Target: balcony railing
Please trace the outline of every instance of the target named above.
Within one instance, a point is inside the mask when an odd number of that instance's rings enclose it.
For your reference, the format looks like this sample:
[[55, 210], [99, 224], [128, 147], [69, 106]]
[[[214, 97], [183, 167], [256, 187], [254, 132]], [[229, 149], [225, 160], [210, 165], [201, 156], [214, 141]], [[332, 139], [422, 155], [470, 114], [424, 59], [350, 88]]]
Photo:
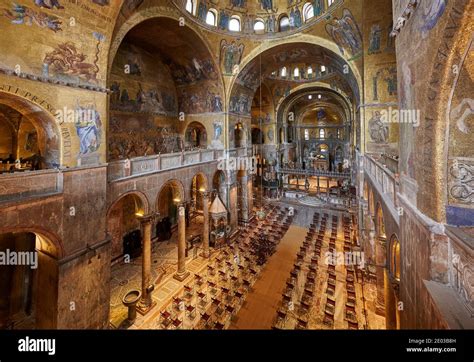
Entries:
[[47, 196], [61, 193], [63, 190], [63, 174], [60, 170], [52, 169], [50, 170], [30, 171], [0, 174], [0, 202], [20, 201], [28, 198], [35, 197]]
[[393, 206], [398, 206], [396, 196], [399, 191], [399, 183], [398, 176], [391, 171], [384, 165], [378, 161], [373, 158], [373, 156], [366, 154], [364, 158], [364, 167], [366, 171], [371, 177], [374, 182], [378, 184], [383, 194], [387, 195], [393, 203]]
[[317, 176], [333, 178], [350, 178], [352, 173], [348, 172], [338, 172], [318, 170], [310, 170], [295, 168], [283, 168], [277, 167], [276, 170], [281, 173], [284, 174], [305, 175], [310, 176]]
[[173, 153], [140, 157], [117, 161], [113, 161], [108, 164], [108, 182], [120, 180], [126, 178], [139, 176], [178, 168], [183, 167], [196, 165], [208, 162], [217, 161], [225, 156], [225, 151], [231, 157], [247, 157], [251, 153], [251, 149], [243, 147], [227, 150], [217, 150], [207, 149], [183, 152], [181, 153]]

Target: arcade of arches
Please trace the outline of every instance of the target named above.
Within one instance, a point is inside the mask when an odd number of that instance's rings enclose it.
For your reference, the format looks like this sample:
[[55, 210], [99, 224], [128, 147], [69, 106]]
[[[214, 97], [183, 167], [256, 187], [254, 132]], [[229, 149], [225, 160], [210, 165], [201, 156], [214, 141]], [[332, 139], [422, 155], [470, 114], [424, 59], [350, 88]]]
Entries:
[[18, 1], [0, 0], [0, 54], [0, 329], [56, 328], [118, 329], [473, 329], [474, 257], [473, 32], [474, 0], [349, 0], [248, 0]]

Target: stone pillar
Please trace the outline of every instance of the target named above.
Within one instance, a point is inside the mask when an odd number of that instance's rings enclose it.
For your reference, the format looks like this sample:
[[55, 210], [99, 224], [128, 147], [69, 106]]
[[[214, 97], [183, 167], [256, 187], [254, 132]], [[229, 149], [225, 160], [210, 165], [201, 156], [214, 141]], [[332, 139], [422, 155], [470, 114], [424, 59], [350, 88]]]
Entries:
[[189, 274], [186, 270], [186, 237], [185, 214], [185, 210], [184, 203], [180, 203], [178, 206], [178, 267], [178, 271], [174, 274], [174, 278], [182, 282]]
[[327, 183], [326, 191], [328, 202], [329, 200], [329, 194], [330, 196], [329, 189], [329, 185], [330, 185], [329, 181], [329, 177], [327, 177], [327, 180], [326, 185]]
[[13, 131], [12, 134], [12, 152], [11, 152], [15, 161], [18, 159], [19, 159], [19, 150], [20, 152], [19, 145], [19, 130], [15, 129], [14, 133]]
[[321, 177], [317, 176], [317, 192], [319, 196], [320, 190], [320, 178]]
[[392, 285], [395, 301], [395, 309], [396, 325], [396, 329], [401, 329], [400, 311], [399, 307], [400, 297], [400, 289], [399, 282], [396, 282], [392, 284]]
[[382, 316], [385, 316], [385, 278], [386, 266], [385, 243], [386, 243], [385, 239], [379, 238], [376, 241], [375, 249], [376, 259], [376, 270], [377, 288], [376, 309], [376, 313]]
[[250, 220], [254, 217], [253, 204], [253, 175], [250, 175], [250, 176], [248, 179], [246, 187], [247, 187], [248, 199], [248, 206], [249, 220]]
[[207, 191], [201, 191], [203, 207], [203, 252], [202, 256], [205, 258], [209, 258], [210, 254], [209, 247], [209, 192]]
[[245, 175], [239, 176], [238, 179], [239, 185], [241, 192], [240, 196], [241, 198], [240, 203], [241, 207], [240, 214], [240, 218], [246, 223], [249, 219], [249, 210], [248, 189], [248, 177], [246, 173]]
[[236, 183], [232, 183], [227, 185], [228, 199], [227, 209], [230, 215], [229, 224], [231, 227], [231, 233], [235, 230], [238, 224], [238, 220], [237, 199], [237, 187]]
[[138, 311], [142, 314], [146, 314], [155, 304], [152, 299], [153, 285], [151, 281], [151, 238], [153, 221], [156, 219], [156, 213], [150, 213], [150, 214], [138, 217], [141, 225], [142, 235], [142, 292], [141, 299], [138, 306]]
[[386, 329], [397, 329], [397, 317], [396, 312], [397, 304], [394, 291], [392, 285], [390, 278], [388, 269], [384, 267], [385, 299], [385, 309]]

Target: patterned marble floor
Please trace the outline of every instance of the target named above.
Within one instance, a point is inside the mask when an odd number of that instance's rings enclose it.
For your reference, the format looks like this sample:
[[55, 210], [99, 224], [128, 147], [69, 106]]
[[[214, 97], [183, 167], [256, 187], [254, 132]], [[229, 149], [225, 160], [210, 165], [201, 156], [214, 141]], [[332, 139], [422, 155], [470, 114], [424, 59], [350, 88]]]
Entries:
[[[228, 328], [231, 322], [232, 317], [237, 313], [245, 299], [245, 295], [250, 291], [260, 272], [261, 268], [256, 265], [256, 256], [252, 255], [246, 244], [251, 236], [258, 234], [257, 227], [266, 229], [270, 234], [276, 232], [271, 230], [274, 221], [270, 222], [265, 220], [257, 222], [252, 228], [242, 228], [240, 241], [230, 246], [225, 246], [219, 249], [211, 249], [211, 257], [207, 259], [202, 258], [198, 248], [188, 255], [185, 268], [191, 273], [184, 281], [180, 282], [174, 279], [173, 275], [177, 269], [177, 257], [176, 234], [167, 242], [154, 245], [152, 256], [152, 276], [155, 283], [155, 291], [152, 296], [157, 305], [145, 316], [138, 314], [134, 323], [130, 325], [127, 320], [127, 309], [123, 306], [121, 299], [126, 292], [132, 288], [141, 289], [141, 258], [137, 258], [133, 263], [116, 265], [112, 270], [111, 328], [146, 329], [162, 329], [178, 328], [191, 329]], [[194, 229], [188, 229], [186, 234], [197, 233], [202, 226], [198, 224]], [[269, 216], [284, 212], [272, 206]], [[163, 323], [169, 319], [175, 321], [180, 325], [167, 325]], [[245, 230], [250, 234], [246, 237], [242, 237]], [[203, 278], [199, 284], [196, 274]], [[171, 317], [163, 319], [163, 314]], [[206, 322], [203, 314], [209, 317]]]
[[[153, 248], [152, 261], [152, 275], [155, 286], [153, 298], [157, 305], [144, 317], [139, 314], [132, 326], [127, 321], [127, 310], [120, 300], [126, 292], [132, 288], [141, 289], [141, 257], [128, 264], [119, 264], [112, 268], [111, 328], [146, 329], [181, 328], [187, 329], [238, 328], [239, 311], [243, 308], [247, 314], [254, 308], [247, 301], [254, 292], [266, 294], [265, 289], [256, 291], [254, 282], [271, 278], [272, 268], [256, 266], [254, 261], [243, 261], [248, 252], [235, 245], [212, 251], [210, 259], [200, 258], [197, 248], [187, 256], [186, 268], [191, 273], [182, 283], [172, 278], [177, 269], [177, 255], [176, 232], [168, 242], [154, 244]], [[360, 328], [377, 329], [385, 328], [384, 318], [375, 314], [376, 284], [366, 283], [356, 283], [357, 307]], [[318, 271], [316, 280], [315, 299], [308, 322], [308, 329], [321, 329], [328, 328], [322, 322], [322, 313], [324, 306], [323, 296], [327, 279], [327, 273]], [[346, 329], [348, 324], [344, 320], [343, 285], [342, 281], [345, 277], [343, 266], [337, 266], [337, 271], [335, 321], [334, 328]], [[179, 325], [164, 325], [163, 313], [170, 315]], [[296, 325], [296, 318], [289, 318], [285, 324], [279, 328], [294, 329]], [[338, 228], [337, 251], [342, 250], [342, 226], [340, 222]], [[282, 290], [271, 294], [277, 305], [280, 301]], [[198, 232], [202, 225], [196, 224], [193, 229], [188, 229], [187, 234]], [[297, 287], [300, 291], [304, 290], [304, 279], [300, 279]], [[327, 250], [327, 241], [325, 237], [322, 254]], [[195, 274], [203, 277], [200, 285], [196, 279]], [[293, 264], [296, 255], [287, 255]], [[272, 255], [267, 263], [270, 265], [272, 258], [279, 256]], [[245, 280], [249, 282], [245, 287], [241, 282]], [[215, 269], [214, 273], [210, 273], [209, 266]], [[365, 304], [361, 300], [362, 291], [365, 299]], [[285, 238], [291, 238], [291, 231]], [[255, 273], [249, 273], [250, 269], [254, 269]], [[326, 232], [330, 234], [329, 224]], [[184, 287], [190, 287], [187, 292]], [[249, 230], [256, 230], [255, 226]], [[203, 317], [208, 316], [208, 321]], [[329, 221], [332, 215], [330, 211]]]
[[[134, 289], [141, 290], [142, 257], [141, 256], [127, 263], [123, 262], [112, 266], [111, 277], [110, 323], [112, 328], [126, 327], [127, 309], [122, 303], [123, 296], [130, 290]], [[178, 281], [172, 279], [172, 275], [177, 271], [177, 232], [173, 232], [172, 237], [168, 241], [152, 243], [152, 280], [155, 285], [155, 291], [152, 298], [159, 304], [164, 303], [179, 285]], [[200, 251], [200, 246], [198, 243], [191, 251], [187, 259], [187, 269], [191, 271], [196, 270], [204, 266], [205, 260], [198, 255]], [[202, 220], [198, 219], [187, 228], [187, 235], [196, 234], [202, 229]]]

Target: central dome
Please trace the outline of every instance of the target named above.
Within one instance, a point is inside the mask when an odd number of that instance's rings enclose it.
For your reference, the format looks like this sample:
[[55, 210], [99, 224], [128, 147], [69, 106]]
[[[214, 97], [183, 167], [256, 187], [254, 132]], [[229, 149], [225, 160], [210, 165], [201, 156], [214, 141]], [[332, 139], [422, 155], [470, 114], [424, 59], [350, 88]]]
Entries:
[[175, 0], [178, 6], [184, 7], [187, 14], [203, 26], [214, 31], [223, 32], [237, 36], [285, 36], [305, 29], [328, 17], [344, 1], [325, 0], [299, 1], [295, 0]]

